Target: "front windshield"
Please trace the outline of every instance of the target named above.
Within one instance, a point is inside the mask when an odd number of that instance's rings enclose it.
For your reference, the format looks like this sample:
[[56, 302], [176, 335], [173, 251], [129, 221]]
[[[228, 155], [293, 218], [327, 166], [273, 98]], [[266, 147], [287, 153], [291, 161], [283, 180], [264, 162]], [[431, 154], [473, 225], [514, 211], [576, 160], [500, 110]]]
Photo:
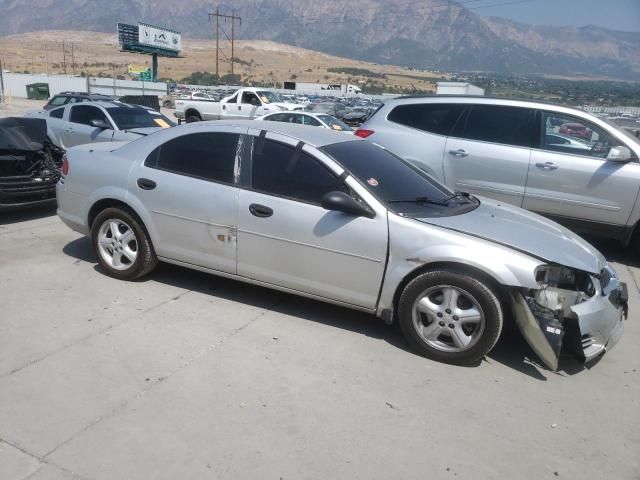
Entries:
[[284, 103], [279, 94], [269, 91], [258, 91], [256, 92], [264, 104], [277, 103]]
[[339, 131], [353, 131], [352, 128], [347, 125], [338, 119], [332, 116], [328, 115], [317, 115], [318, 120], [319, 119], [332, 129]]
[[321, 149], [339, 163], [390, 210], [400, 215], [417, 218], [450, 216], [465, 213], [478, 207], [479, 201], [473, 197], [455, 193], [422, 171], [383, 148], [369, 141], [348, 141], [325, 146]]
[[128, 130], [140, 128], [156, 127], [167, 128], [171, 127], [175, 125], [172, 121], [163, 115], [157, 112], [135, 107], [112, 107], [106, 109], [112, 118], [119, 130]]

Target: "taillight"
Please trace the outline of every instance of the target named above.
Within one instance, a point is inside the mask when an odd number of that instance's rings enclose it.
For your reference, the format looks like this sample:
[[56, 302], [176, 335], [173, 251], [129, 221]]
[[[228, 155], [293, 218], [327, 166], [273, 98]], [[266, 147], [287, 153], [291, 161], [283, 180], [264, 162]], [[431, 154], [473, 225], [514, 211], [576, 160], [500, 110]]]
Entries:
[[359, 137], [362, 138], [366, 138], [372, 135], [374, 132], [373, 130], [361, 129], [357, 129], [354, 134]]
[[62, 175], [68, 175], [69, 169], [69, 164], [68, 159], [66, 153], [65, 155], [64, 153], [62, 162], [61, 171]]

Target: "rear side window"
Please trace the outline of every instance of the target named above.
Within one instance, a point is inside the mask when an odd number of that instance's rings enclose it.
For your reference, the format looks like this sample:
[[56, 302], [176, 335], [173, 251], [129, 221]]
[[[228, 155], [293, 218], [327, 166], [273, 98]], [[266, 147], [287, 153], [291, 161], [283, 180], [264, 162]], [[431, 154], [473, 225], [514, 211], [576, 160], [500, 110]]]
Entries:
[[282, 122], [288, 122], [289, 120], [289, 116], [290, 115], [281, 113], [279, 114], [272, 115], [265, 119], [265, 120], [269, 121]]
[[51, 110], [49, 114], [50, 117], [62, 119], [64, 111], [64, 108], [56, 108], [58, 109]]
[[448, 104], [433, 103], [425, 104], [400, 105], [394, 108], [388, 115], [388, 120], [403, 125], [424, 131], [441, 135], [449, 135], [453, 127], [463, 111], [465, 106], [461, 104]]
[[234, 184], [234, 170], [237, 153], [239, 135], [228, 133], [194, 133], [175, 138], [165, 143], [152, 152], [145, 162], [146, 167], [154, 168], [206, 180], [230, 184]]
[[474, 105], [469, 112], [458, 136], [468, 139], [524, 147], [531, 147], [534, 134], [531, 119], [533, 111], [526, 108], [486, 105]]
[[55, 96], [49, 101], [49, 105], [54, 106], [58, 106], [62, 105], [66, 103], [68, 97], [62, 96]]
[[300, 150], [278, 142], [263, 139], [255, 141], [252, 172], [252, 188], [260, 192], [284, 197], [308, 203], [319, 204], [323, 196], [332, 191], [348, 191], [343, 183], [326, 167], [317, 160]]

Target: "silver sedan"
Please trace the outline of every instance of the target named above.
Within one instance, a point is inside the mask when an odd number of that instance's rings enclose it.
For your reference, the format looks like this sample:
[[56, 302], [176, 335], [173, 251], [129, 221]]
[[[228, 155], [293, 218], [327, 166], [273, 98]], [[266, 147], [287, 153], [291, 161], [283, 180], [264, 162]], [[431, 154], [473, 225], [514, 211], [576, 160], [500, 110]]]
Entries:
[[449, 190], [415, 167], [373, 143], [318, 128], [258, 121], [221, 121], [192, 124], [161, 131], [127, 144], [95, 144], [69, 149], [57, 191], [60, 218], [74, 230], [90, 236], [102, 270], [117, 279], [133, 280], [151, 272], [159, 260], [369, 312], [389, 323], [398, 321], [408, 342], [420, 355], [456, 364], [476, 363], [494, 347], [506, 321], [514, 320], [543, 361], [555, 370], [561, 349], [569, 349], [585, 361], [592, 360], [619, 341], [627, 306], [626, 288], [600, 253], [580, 238], [551, 221], [513, 206]]

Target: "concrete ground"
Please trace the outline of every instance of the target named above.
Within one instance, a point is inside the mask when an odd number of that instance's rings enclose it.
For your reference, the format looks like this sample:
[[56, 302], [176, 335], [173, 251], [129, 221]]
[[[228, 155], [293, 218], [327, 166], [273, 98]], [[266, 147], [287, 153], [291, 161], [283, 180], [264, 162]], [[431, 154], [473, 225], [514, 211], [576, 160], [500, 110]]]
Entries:
[[631, 315], [620, 344], [588, 369], [567, 356], [556, 374], [540, 367], [517, 333], [508, 335], [487, 359], [475, 367], [456, 367], [429, 361], [410, 352], [397, 329], [361, 313], [164, 264], [146, 279], [131, 283], [114, 280], [99, 271], [89, 241], [66, 228], [50, 209], [0, 214], [0, 479], [130, 479], [389, 479], [553, 479], [640, 479], [640, 380], [639, 269], [613, 244], [601, 245], [629, 286]]

